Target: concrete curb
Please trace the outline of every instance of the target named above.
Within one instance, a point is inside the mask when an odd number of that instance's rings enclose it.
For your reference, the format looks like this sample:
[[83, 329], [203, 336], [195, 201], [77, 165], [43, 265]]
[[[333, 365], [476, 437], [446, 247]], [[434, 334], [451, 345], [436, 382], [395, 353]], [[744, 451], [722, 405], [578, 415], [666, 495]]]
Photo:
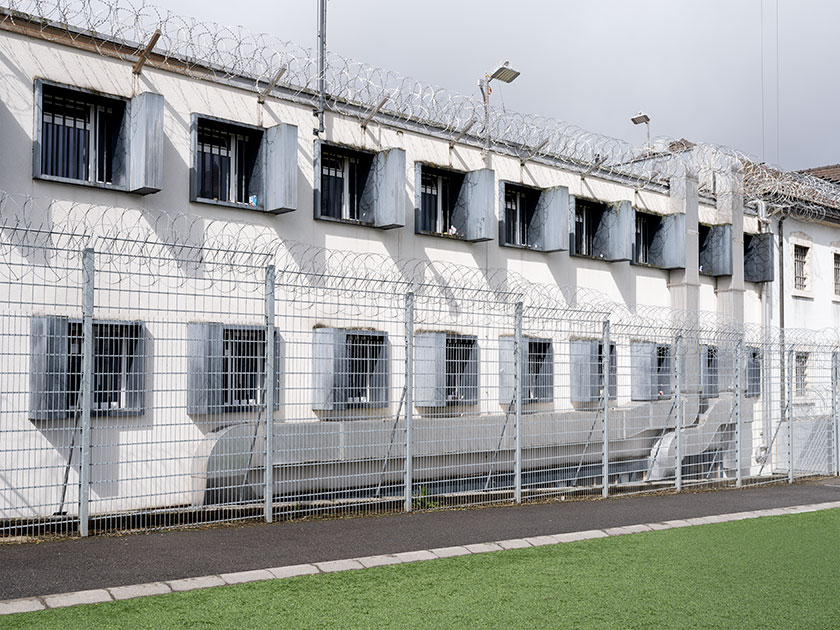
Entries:
[[429, 560], [495, 552], [512, 549], [542, 546], [700, 525], [723, 523], [762, 517], [795, 514], [840, 508], [840, 501], [717, 515], [686, 519], [566, 533], [433, 549], [280, 567], [141, 584], [0, 601], [0, 615], [29, 612], [85, 604], [92, 604], [221, 586], [324, 573], [333, 573], [379, 566], [394, 565]]

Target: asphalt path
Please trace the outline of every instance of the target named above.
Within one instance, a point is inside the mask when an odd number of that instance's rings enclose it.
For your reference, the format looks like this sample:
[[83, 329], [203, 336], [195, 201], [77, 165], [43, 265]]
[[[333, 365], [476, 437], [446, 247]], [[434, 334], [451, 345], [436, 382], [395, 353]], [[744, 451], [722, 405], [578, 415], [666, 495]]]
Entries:
[[840, 500], [840, 480], [833, 478], [794, 484], [650, 496], [619, 497], [605, 500], [575, 501], [350, 518], [276, 523], [252, 523], [233, 526], [32, 543], [0, 545], [0, 600], [127, 585], [282, 566], [595, 529]]

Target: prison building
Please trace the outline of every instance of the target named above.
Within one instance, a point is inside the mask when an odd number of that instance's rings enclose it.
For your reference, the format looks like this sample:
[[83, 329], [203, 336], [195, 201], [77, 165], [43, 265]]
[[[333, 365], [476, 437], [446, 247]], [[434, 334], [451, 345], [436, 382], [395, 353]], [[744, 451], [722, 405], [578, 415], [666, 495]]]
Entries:
[[[170, 15], [146, 27], [131, 4], [118, 2], [125, 17], [99, 21], [89, 5], [61, 0], [49, 5], [16, 2], [0, 11], [0, 301], [0, 436], [0, 535], [20, 535], [38, 527], [118, 528], [344, 509], [410, 509], [577, 494], [657, 490], [694, 484], [758, 482], [837, 470], [838, 356], [836, 325], [840, 311], [840, 188], [828, 169], [792, 174], [757, 164], [737, 152], [683, 140], [659, 141], [641, 149], [551, 122], [490, 110], [486, 129], [480, 102], [405, 80], [403, 93], [375, 81], [379, 71], [335, 57], [326, 87], [323, 131], [313, 116], [320, 95], [311, 52], [270, 39]], [[208, 45], [217, 37], [252, 42], [253, 49]], [[215, 37], [188, 39], [199, 30]]]

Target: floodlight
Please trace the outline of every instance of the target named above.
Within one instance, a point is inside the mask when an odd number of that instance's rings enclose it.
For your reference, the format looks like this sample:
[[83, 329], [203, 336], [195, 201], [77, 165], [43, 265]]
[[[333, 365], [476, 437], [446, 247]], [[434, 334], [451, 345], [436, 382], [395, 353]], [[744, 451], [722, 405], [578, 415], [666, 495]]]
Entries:
[[650, 117], [644, 113], [640, 112], [631, 118], [631, 122], [637, 125], [650, 122]]
[[511, 68], [508, 61], [507, 61], [502, 64], [490, 75], [490, 79], [498, 80], [506, 83], [510, 83], [516, 79], [521, 73]]

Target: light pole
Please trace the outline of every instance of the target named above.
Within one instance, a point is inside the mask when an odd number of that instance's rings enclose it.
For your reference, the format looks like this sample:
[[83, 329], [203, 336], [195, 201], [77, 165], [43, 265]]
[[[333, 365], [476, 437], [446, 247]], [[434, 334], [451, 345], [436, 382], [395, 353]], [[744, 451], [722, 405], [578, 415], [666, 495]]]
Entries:
[[515, 70], [510, 67], [509, 60], [502, 63], [491, 73], [487, 73], [483, 79], [479, 80], [479, 84], [484, 100], [484, 111], [485, 115], [484, 132], [485, 137], [484, 148], [485, 159], [488, 159], [490, 147], [490, 130], [489, 126], [490, 118], [489, 102], [491, 93], [490, 82], [495, 79], [507, 83], [512, 83], [521, 73]]
[[634, 116], [630, 119], [634, 125], [645, 124], [647, 128], [647, 153], [651, 153], [650, 128], [650, 117], [646, 114], [640, 111], [639, 113]]

